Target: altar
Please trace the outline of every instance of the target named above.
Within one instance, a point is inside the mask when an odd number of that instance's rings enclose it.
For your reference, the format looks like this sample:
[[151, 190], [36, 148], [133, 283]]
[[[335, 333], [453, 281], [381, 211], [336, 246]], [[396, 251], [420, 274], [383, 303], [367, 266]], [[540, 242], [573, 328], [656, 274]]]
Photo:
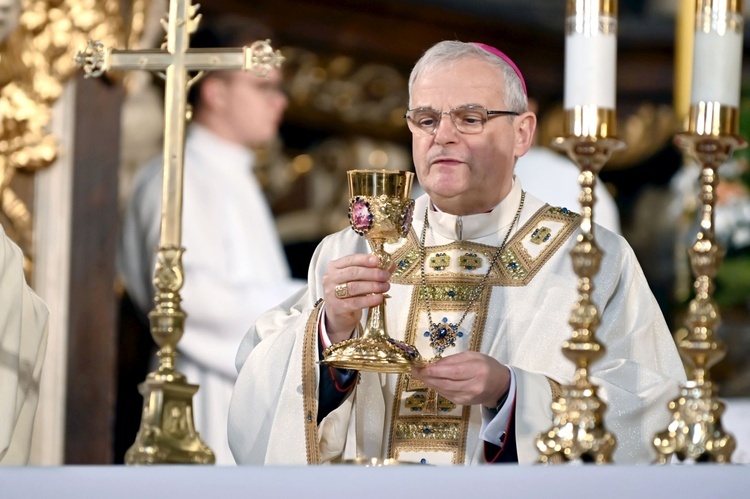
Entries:
[[602, 466], [523, 466], [507, 465], [443, 468], [426, 466], [348, 467], [337, 465], [310, 467], [223, 467], [162, 465], [150, 467], [100, 466], [33, 467], [0, 469], [0, 496], [6, 499], [53, 498], [60, 499], [99, 498], [115, 499], [180, 497], [181, 499], [219, 497], [223, 499], [260, 497], [267, 498], [306, 498], [354, 497], [361, 499], [391, 497], [485, 497], [530, 498], [549, 497], [562, 498], [603, 497], [611, 498], [656, 497], [694, 498], [745, 497], [750, 486], [750, 474], [745, 466], [734, 465]]

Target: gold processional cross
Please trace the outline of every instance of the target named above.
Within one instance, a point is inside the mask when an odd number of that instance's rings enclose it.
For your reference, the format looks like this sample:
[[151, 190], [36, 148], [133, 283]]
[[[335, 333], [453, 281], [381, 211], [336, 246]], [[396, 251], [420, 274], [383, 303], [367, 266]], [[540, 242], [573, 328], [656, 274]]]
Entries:
[[[250, 70], [263, 77], [274, 67], [280, 67], [283, 58], [278, 51], [274, 52], [268, 41], [258, 41], [247, 47], [237, 48], [188, 50], [190, 35], [195, 32], [202, 16], [196, 15], [199, 5], [192, 6], [190, 0], [170, 0], [168, 23], [162, 20], [166, 33], [166, 50], [147, 50], [133, 51], [107, 49], [100, 42], [90, 41], [85, 52], [77, 54], [76, 63], [84, 69], [86, 76], [99, 76], [109, 70], [145, 70], [162, 72], [166, 83], [161, 234], [154, 277], [155, 307], [149, 314], [151, 333], [158, 346], [159, 367], [139, 386], [144, 402], [140, 428], [134, 443], [124, 456], [127, 464], [189, 463], [210, 464], [215, 462], [215, 455], [200, 438], [194, 427], [192, 399], [199, 387], [188, 383], [184, 375], [175, 370], [176, 345], [183, 334], [186, 315], [180, 308], [181, 297], [179, 291], [183, 284], [181, 229], [183, 182], [184, 134], [186, 123], [187, 91], [208, 70]], [[190, 71], [199, 73], [191, 77]]]

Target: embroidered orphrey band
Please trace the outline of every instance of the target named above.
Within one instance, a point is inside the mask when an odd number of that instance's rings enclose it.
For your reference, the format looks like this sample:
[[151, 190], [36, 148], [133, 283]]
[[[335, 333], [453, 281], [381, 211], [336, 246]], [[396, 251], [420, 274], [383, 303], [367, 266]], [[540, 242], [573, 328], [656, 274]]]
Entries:
[[318, 435], [317, 414], [318, 409], [317, 388], [318, 376], [316, 370], [318, 369], [317, 360], [318, 316], [324, 300], [319, 300], [311, 313], [306, 325], [303, 349], [302, 370], [304, 421], [307, 464], [319, 464], [321, 460]]

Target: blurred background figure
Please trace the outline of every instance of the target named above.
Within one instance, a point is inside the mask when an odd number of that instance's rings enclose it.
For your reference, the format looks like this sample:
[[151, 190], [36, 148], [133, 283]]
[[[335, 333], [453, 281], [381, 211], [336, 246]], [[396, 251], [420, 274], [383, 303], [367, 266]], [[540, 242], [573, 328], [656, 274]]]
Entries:
[[[282, 74], [274, 68], [265, 78], [242, 71], [211, 71], [190, 90], [189, 100], [192, 110], [192, 120], [186, 132], [182, 243], [186, 250], [183, 256], [185, 284], [181, 291], [183, 308], [187, 314], [185, 333], [179, 344], [178, 370], [186, 375], [189, 382], [200, 384], [200, 389], [193, 400], [196, 426], [202, 438], [215, 453], [217, 464], [234, 464], [227, 443], [227, 411], [236, 373], [234, 359], [240, 340], [258, 316], [298, 289], [302, 284], [291, 279], [288, 264], [267, 202], [252, 171], [257, 157], [253, 150], [276, 139], [287, 99], [281, 89]], [[153, 309], [153, 276], [160, 233], [162, 190], [162, 159], [160, 155], [137, 172], [124, 217], [118, 266], [128, 296], [142, 315]], [[214, 19], [205, 18], [191, 40], [191, 48], [237, 47], [272, 38], [270, 30], [255, 21], [237, 16], [222, 16]], [[127, 435], [122, 433], [116, 454], [121, 455], [133, 441], [135, 434], [132, 426]], [[121, 391], [128, 390], [131, 397], [136, 387], [124, 387], [121, 382]], [[124, 401], [117, 405], [124, 409], [128, 404]], [[130, 412], [129, 419], [140, 420]]]

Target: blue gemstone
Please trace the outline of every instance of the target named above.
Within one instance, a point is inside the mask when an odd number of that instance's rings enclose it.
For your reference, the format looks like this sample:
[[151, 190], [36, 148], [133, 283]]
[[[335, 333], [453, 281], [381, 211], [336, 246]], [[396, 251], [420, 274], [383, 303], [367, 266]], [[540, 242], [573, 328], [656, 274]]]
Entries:
[[420, 461], [420, 464], [427, 464], [427, 460], [424, 458], [423, 457]]
[[429, 434], [431, 433], [431, 429], [429, 428], [424, 428], [423, 431], [424, 434]]

